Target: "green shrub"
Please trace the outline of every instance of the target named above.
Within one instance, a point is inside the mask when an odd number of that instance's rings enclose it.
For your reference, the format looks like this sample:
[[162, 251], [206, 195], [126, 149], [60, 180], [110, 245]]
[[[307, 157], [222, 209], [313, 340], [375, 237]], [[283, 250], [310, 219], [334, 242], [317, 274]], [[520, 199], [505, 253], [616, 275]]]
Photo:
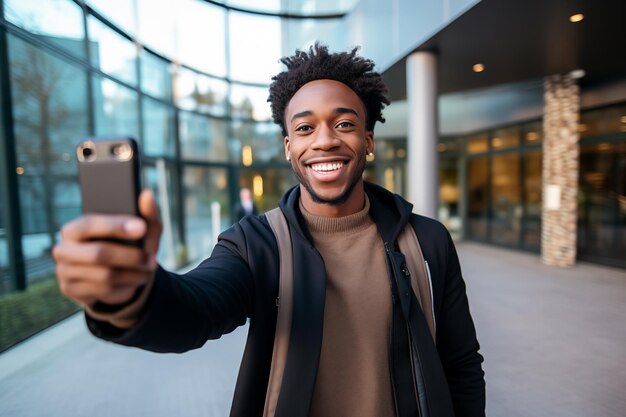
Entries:
[[1, 352], [78, 311], [80, 307], [60, 294], [54, 276], [29, 286], [26, 291], [10, 293], [0, 296], [0, 352]]

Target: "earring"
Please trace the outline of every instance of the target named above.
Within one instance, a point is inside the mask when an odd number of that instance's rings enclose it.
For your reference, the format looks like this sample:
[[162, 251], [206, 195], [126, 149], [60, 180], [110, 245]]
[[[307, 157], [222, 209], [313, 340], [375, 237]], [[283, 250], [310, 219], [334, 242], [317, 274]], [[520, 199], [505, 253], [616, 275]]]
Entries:
[[291, 157], [289, 154], [286, 156], [286, 160], [289, 161], [290, 161]]
[[373, 157], [374, 153], [368, 150], [366, 154], [366, 155], [371, 157], [372, 155]]

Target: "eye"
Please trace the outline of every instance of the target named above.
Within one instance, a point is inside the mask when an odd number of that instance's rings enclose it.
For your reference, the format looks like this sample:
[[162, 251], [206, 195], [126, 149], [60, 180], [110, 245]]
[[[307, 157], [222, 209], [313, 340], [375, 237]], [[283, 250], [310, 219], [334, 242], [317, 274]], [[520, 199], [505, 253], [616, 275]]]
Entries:
[[339, 122], [336, 126], [338, 128], [347, 128], [354, 127], [355, 125], [355, 124], [349, 121], [341, 121], [343, 122]]
[[307, 132], [312, 130], [313, 129], [312, 126], [308, 125], [300, 125], [302, 126], [298, 126], [295, 130], [297, 132]]

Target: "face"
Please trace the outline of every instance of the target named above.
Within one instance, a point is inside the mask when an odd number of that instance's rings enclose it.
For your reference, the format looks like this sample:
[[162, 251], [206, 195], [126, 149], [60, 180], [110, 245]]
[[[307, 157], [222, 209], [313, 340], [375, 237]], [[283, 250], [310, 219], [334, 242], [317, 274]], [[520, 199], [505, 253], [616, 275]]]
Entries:
[[302, 191], [302, 203], [307, 210], [314, 214], [332, 216], [341, 216], [354, 213], [362, 209], [364, 204], [364, 194], [362, 177], [367, 153], [373, 151], [373, 131], [366, 131], [366, 117], [364, 105], [356, 93], [344, 84], [333, 80], [316, 80], [302, 86], [291, 99], [286, 109], [285, 122], [288, 135], [284, 140], [285, 152], [301, 185]]

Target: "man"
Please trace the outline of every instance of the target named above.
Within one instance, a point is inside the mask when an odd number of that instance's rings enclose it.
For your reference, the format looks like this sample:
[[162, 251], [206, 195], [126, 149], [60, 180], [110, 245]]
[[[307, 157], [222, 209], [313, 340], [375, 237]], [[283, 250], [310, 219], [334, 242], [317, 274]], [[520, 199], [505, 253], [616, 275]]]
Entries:
[[240, 201], [235, 206], [235, 219], [240, 220], [247, 215], [258, 214], [257, 211], [256, 206], [254, 203], [250, 189], [245, 187], [240, 190]]
[[[282, 60], [288, 69], [273, 78], [269, 97], [275, 122], [280, 125], [284, 136], [284, 151], [300, 183], [285, 194], [279, 205], [289, 225], [293, 250], [293, 305], [291, 330], [278, 399], [270, 407], [266, 398], [277, 317], [279, 262], [277, 242], [265, 216], [248, 216], [223, 233], [210, 258], [184, 276], [165, 271], [155, 261], [160, 231], [157, 208], [149, 191], [141, 194], [139, 204], [144, 220], [125, 216], [84, 216], [64, 226], [61, 242], [54, 250], [61, 292], [85, 306], [88, 327], [99, 338], [158, 352], [180, 352], [197, 348], [245, 323], [250, 318], [249, 333], [230, 416], [390, 416], [403, 417], [484, 416], [485, 396], [482, 362], [456, 253], [449, 235], [440, 223], [411, 213], [412, 206], [400, 197], [362, 179], [366, 155], [374, 150], [374, 126], [388, 101], [381, 75], [373, 71], [374, 63], [352, 52], [332, 53], [318, 43], [308, 51], [300, 51]], [[412, 291], [399, 290], [406, 260], [395, 243], [407, 222], [416, 232], [431, 276], [433, 309], [436, 326], [436, 344], [433, 340]], [[92, 239], [112, 237], [130, 239], [145, 237], [144, 250]]]

